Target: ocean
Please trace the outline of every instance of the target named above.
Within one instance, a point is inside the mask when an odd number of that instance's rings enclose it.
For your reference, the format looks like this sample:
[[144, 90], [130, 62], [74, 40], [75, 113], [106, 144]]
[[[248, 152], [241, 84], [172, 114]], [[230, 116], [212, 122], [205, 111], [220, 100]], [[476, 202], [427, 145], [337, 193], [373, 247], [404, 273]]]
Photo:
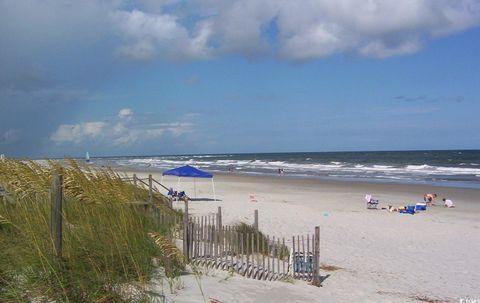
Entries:
[[427, 184], [459, 187], [480, 188], [480, 150], [450, 150], [446, 151], [398, 151], [354, 152], [316, 152], [270, 153], [214, 154], [192, 155], [176, 155], [92, 158], [98, 164], [141, 169], [158, 170], [163, 170], [185, 165], [190, 165], [212, 172], [224, 172], [244, 174], [279, 175], [279, 169], [283, 170], [283, 175], [293, 177], [374, 181]]

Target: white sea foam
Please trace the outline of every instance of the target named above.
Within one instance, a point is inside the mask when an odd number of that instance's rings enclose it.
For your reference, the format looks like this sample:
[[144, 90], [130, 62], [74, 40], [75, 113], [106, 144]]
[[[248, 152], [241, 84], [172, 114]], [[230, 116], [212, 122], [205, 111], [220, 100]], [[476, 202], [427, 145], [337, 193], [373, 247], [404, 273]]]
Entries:
[[298, 163], [280, 159], [254, 159], [242, 158], [235, 155], [205, 155], [193, 156], [169, 156], [146, 158], [120, 159], [116, 160], [117, 165], [138, 166], [146, 166], [161, 169], [168, 169], [184, 165], [191, 165], [213, 171], [225, 171], [232, 169], [238, 172], [253, 174], [276, 174], [279, 167], [283, 168], [286, 174], [298, 176], [323, 176], [343, 178], [364, 178], [419, 181], [432, 180], [470, 180], [474, 182], [480, 182], [480, 164], [467, 162], [454, 166], [438, 166], [423, 164], [398, 165], [354, 163], [335, 161], [318, 162], [309, 158], [302, 160]]
[[393, 168], [393, 166], [383, 165], [373, 165], [373, 168], [380, 169], [386, 169]]
[[[313, 163], [291, 163], [283, 161], [247, 160], [237, 160], [231, 159], [227, 160], [221, 159], [212, 161], [189, 158], [180, 159], [152, 158], [143, 158], [139, 159], [128, 159], [126, 163], [132, 165], [148, 165], [158, 167], [170, 167], [190, 164], [194, 164], [201, 167], [222, 167], [231, 166], [237, 169], [240, 168], [248, 170], [275, 170], [279, 167], [283, 168], [290, 172], [324, 172], [328, 171], [349, 173], [350, 172], [366, 173], [373, 172], [381, 172], [385, 174], [396, 174], [433, 175], [474, 175], [476, 176], [480, 174], [480, 168], [459, 167], [431, 166], [426, 164], [420, 165], [408, 165], [404, 167], [397, 167], [390, 165], [372, 165], [368, 166], [360, 164], [349, 164], [342, 162], [331, 161], [329, 164]], [[122, 165], [126, 161], [121, 161]], [[203, 157], [208, 159], [209, 157]]]
[[429, 169], [433, 169], [434, 167], [424, 164], [422, 165], [407, 165], [406, 168], [408, 170], [420, 170]]

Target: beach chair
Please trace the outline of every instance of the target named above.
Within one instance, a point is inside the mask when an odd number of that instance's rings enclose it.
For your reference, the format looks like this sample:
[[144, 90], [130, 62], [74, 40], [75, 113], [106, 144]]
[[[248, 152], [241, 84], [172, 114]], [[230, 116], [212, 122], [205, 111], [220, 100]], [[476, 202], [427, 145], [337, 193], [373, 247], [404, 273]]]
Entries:
[[293, 275], [299, 278], [305, 279], [309, 279], [312, 275], [314, 271], [314, 257], [313, 253], [309, 252], [306, 253], [302, 252], [295, 252], [295, 254], [290, 256], [290, 265], [293, 270]]
[[314, 265], [313, 260], [313, 253], [309, 252], [305, 255], [305, 258], [303, 253], [301, 252], [296, 255], [296, 272], [300, 272], [311, 273], [313, 272]]
[[379, 200], [377, 199], [373, 199], [372, 195], [368, 194], [365, 197], [366, 202], [367, 200], [367, 209], [377, 209], [378, 203], [379, 205]]

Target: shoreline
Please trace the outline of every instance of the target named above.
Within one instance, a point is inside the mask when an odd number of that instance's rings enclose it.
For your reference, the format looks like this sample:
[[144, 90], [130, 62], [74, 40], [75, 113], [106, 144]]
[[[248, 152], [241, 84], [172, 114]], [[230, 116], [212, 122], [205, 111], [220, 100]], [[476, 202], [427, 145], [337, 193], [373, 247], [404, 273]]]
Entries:
[[[258, 180], [288, 180], [294, 182], [308, 183], [312, 184], [316, 183], [353, 185], [360, 184], [367, 186], [404, 187], [406, 186], [414, 188], [434, 188], [438, 191], [443, 191], [447, 189], [454, 189], [479, 192], [480, 194], [480, 184], [477, 186], [454, 186], [449, 182], [444, 182], [447, 184], [440, 184], [428, 182], [424, 183], [409, 181], [402, 182], [397, 180], [360, 179], [338, 178], [307, 176], [298, 176], [285, 174], [283, 175], [258, 173], [243, 173], [219, 171], [211, 171], [214, 175], [214, 179], [221, 178], [246, 178], [251, 179], [258, 178]], [[151, 168], [125, 167], [127, 166], [108, 166], [116, 171], [134, 173], [145, 173], [160, 174], [167, 169]]]

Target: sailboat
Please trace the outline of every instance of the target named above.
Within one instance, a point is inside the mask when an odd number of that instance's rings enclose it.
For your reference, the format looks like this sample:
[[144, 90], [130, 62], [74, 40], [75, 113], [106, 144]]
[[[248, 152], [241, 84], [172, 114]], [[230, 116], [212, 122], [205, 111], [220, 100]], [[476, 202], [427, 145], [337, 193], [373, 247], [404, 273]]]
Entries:
[[88, 151], [86, 152], [85, 161], [88, 165], [89, 164], [91, 163], [90, 156], [89, 157], [89, 152]]

